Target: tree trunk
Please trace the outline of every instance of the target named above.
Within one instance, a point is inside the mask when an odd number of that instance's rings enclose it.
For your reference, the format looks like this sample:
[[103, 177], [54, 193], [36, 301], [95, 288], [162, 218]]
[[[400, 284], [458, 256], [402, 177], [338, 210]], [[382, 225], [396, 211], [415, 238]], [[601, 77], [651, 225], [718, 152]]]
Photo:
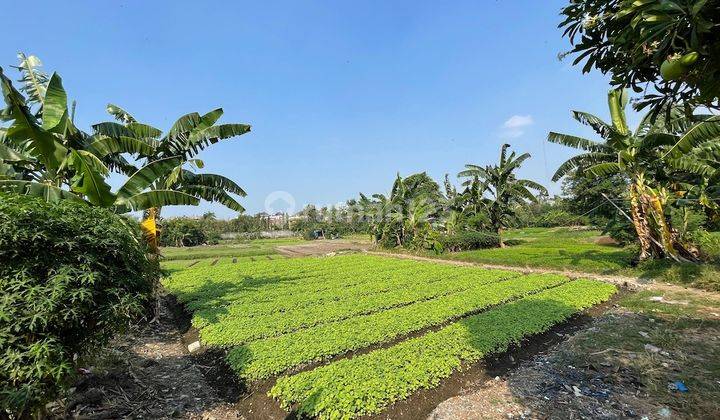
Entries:
[[506, 246], [503, 241], [502, 236], [502, 227], [498, 227], [496, 230], [499, 242], [499, 247], [501, 248], [505, 248]]
[[697, 261], [697, 256], [682, 244], [676, 232], [665, 218], [663, 204], [655, 191], [645, 186], [640, 175], [630, 187], [632, 219], [641, 245], [640, 260], [651, 258], [669, 258], [677, 262], [684, 262]]
[[633, 182], [630, 186], [631, 210], [632, 222], [635, 228], [641, 248], [639, 258], [641, 261], [649, 258], [652, 256], [652, 244], [651, 233], [644, 213], [639, 203], [638, 191], [636, 186]]

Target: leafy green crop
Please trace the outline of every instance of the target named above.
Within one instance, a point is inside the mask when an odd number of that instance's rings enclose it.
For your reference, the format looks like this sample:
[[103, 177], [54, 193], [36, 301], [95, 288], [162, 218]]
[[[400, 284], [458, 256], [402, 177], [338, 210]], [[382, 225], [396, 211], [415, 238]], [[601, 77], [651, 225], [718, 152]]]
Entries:
[[[535, 292], [564, 283], [568, 279], [558, 275], [530, 275], [488, 284], [479, 283], [475, 286], [461, 292], [396, 308], [303, 329], [276, 337], [255, 341], [233, 348], [228, 355], [229, 364], [240, 376], [252, 380], [266, 378], [307, 362], [319, 361], [349, 351], [388, 341], [403, 335], [431, 326]], [[226, 336], [204, 336], [204, 340], [211, 343], [228, 344], [228, 336], [233, 332], [225, 330]], [[482, 276], [483, 270], [478, 269], [477, 276]]]
[[505, 351], [511, 344], [518, 343], [525, 337], [545, 331], [581, 310], [606, 300], [616, 291], [614, 286], [594, 281], [578, 280], [536, 294], [454, 323], [438, 331], [405, 341], [394, 346], [349, 359], [345, 359], [314, 370], [280, 378], [268, 394], [281, 400], [286, 408], [298, 402], [300, 414], [330, 418], [349, 418], [378, 412], [391, 403], [405, 398], [418, 389], [436, 387], [439, 382], [467, 364], [478, 360], [488, 354]]

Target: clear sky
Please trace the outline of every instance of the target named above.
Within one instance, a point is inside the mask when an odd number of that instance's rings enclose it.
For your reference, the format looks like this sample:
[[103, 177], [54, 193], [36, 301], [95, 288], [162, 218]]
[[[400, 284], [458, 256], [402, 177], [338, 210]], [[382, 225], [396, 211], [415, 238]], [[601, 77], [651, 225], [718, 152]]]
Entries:
[[[138, 119], [166, 130], [182, 114], [224, 107], [223, 122], [252, 123], [253, 132], [212, 146], [199, 156], [206, 162], [205, 171], [223, 174], [237, 181], [249, 194], [241, 202], [250, 214], [264, 210], [267, 197], [280, 190], [292, 195], [298, 209], [307, 203], [332, 205], [363, 193], [388, 192], [396, 172], [405, 175], [424, 170], [440, 182], [445, 173], [456, 174], [465, 163], [486, 164], [496, 161], [501, 143], [509, 142], [516, 150], [533, 154], [520, 173], [560, 192], [550, 179], [556, 167], [574, 151], [545, 141], [548, 130], [591, 135], [570, 117], [570, 109], [585, 110], [606, 118], [607, 79], [596, 72], [587, 75], [556, 56], [570, 47], [557, 28], [559, 11], [567, 0], [444, 1], [268, 1], [264, 2], [134, 1], [36, 1], [29, 3], [14, 1], [4, 4], [3, 42], [0, 46], [0, 65], [14, 77], [17, 51], [40, 56], [47, 70], [60, 72], [70, 97], [78, 101], [76, 124], [89, 131], [91, 123], [109, 120], [104, 107], [109, 101], [126, 109]], [[204, 203], [199, 207], [179, 207], [166, 210], [164, 215], [197, 214], [210, 210], [225, 218], [235, 214], [221, 206]]]

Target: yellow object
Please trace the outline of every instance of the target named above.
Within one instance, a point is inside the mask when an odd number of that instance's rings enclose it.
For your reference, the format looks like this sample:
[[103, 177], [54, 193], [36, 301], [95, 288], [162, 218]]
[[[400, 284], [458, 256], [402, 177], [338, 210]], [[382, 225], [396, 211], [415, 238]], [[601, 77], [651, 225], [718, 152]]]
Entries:
[[140, 224], [141, 229], [150, 247], [154, 252], [158, 251], [157, 235], [156, 212], [154, 208], [149, 210], [146, 218]]

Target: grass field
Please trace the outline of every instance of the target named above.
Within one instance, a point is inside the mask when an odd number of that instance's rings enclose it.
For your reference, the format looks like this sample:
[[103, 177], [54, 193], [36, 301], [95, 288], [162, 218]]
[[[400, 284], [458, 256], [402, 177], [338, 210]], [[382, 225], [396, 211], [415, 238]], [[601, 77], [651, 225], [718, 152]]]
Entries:
[[[499, 352], [523, 338], [546, 330], [581, 310], [607, 299], [615, 292], [614, 286], [587, 280], [572, 281], [561, 275], [522, 275], [516, 272], [457, 266], [365, 255], [346, 255], [325, 258], [255, 259], [244, 258], [236, 263], [225, 257], [214, 264], [209, 259], [181, 269], [177, 266], [163, 284], [193, 313], [193, 325], [198, 328], [203, 345], [228, 347], [228, 363], [242, 379], [253, 381], [282, 375], [270, 393], [285, 406], [298, 404], [300, 413], [325, 418], [345, 418], [374, 413], [422, 388], [433, 388], [442, 379], [490, 353]], [[371, 346], [382, 347], [357, 357], [326, 363], [328, 359]], [[315, 362], [320, 367], [295, 374], [296, 369]], [[416, 337], [403, 341], [410, 333]], [[443, 327], [431, 332], [430, 327]]]
[[175, 260], [191, 260], [208, 258], [231, 257], [242, 257], [272, 255], [277, 255], [276, 246], [298, 244], [304, 242], [301, 238], [282, 238], [280, 239], [262, 239], [242, 241], [235, 241], [225, 244], [204, 246], [188, 247], [165, 247], [161, 249], [161, 253], [166, 261]]
[[503, 248], [484, 249], [442, 254], [435, 256], [441, 258], [489, 264], [544, 268], [603, 274], [611, 274], [650, 278], [678, 284], [694, 286], [711, 290], [720, 290], [720, 269], [717, 265], [703, 264], [672, 264], [667, 261], [655, 261], [644, 263], [636, 267], [631, 266], [635, 250], [608, 243], [598, 230], [573, 230], [569, 228], [527, 228], [507, 231], [506, 238], [510, 246]]

